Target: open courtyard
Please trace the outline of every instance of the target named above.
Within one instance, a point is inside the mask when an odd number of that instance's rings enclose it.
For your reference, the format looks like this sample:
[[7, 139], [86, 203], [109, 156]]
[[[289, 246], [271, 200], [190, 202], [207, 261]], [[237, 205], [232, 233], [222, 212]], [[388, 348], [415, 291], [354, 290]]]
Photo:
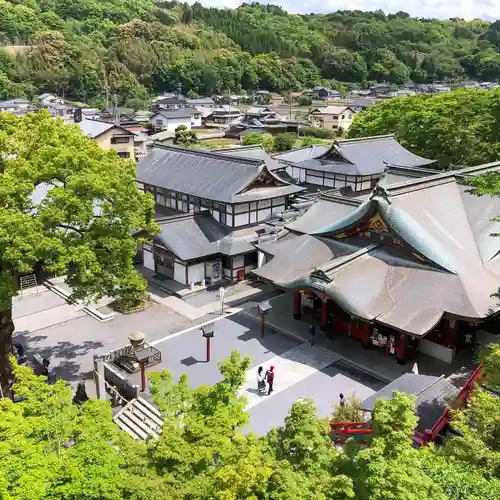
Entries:
[[[385, 385], [382, 381], [361, 373], [343, 363], [337, 354], [323, 347], [312, 346], [270, 329], [266, 328], [265, 337], [261, 339], [259, 323], [243, 311], [224, 316], [214, 315], [208, 321], [215, 321], [215, 335], [211, 342], [211, 360], [207, 362], [206, 340], [202, 338], [199, 326], [161, 305], [155, 303], [145, 311], [129, 315], [118, 314], [109, 321], [101, 322], [69, 305], [50, 291], [42, 291], [38, 294], [15, 299], [15, 322], [24, 325], [22, 330], [16, 328], [15, 340], [23, 344], [29, 356], [36, 353], [51, 360], [51, 367], [56, 377], [67, 381], [73, 386], [84, 379], [89, 396], [96, 396], [92, 375], [94, 355], [101, 355], [127, 345], [129, 334], [138, 331], [144, 332], [147, 341], [161, 351], [162, 361], [148, 371], [168, 369], [177, 379], [183, 372], [187, 374], [192, 388], [202, 384], [214, 384], [222, 379], [216, 362], [228, 358], [232, 350], [236, 349], [244, 356], [250, 356], [251, 362], [242, 392], [247, 398], [250, 423], [247, 430], [262, 434], [282, 424], [293, 402], [302, 397], [313, 399], [321, 416], [327, 417], [341, 392], [347, 396], [354, 393], [361, 399], [366, 398]], [[275, 365], [276, 373], [274, 391], [270, 396], [257, 392], [257, 368], [262, 365], [265, 369]], [[41, 328], [37, 329], [36, 320], [40, 314], [51, 319], [52, 325], [40, 321]], [[139, 374], [130, 375], [133, 382], [140, 385]], [[56, 320], [62, 307], [67, 312]]]

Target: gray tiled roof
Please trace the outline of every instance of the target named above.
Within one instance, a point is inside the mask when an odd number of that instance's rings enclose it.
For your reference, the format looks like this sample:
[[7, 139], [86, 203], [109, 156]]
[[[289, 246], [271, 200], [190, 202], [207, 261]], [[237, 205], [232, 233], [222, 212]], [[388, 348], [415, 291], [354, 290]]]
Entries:
[[[261, 160], [243, 158], [208, 152], [166, 147], [156, 148], [148, 155], [139, 161], [137, 167], [137, 180], [144, 183], [208, 199], [229, 203], [247, 202], [262, 199], [267, 199], [301, 192], [302, 188], [285, 183], [276, 177], [275, 184], [252, 188], [248, 189], [263, 170], [269, 172]], [[272, 179], [274, 174], [269, 173]]]
[[192, 114], [196, 111], [189, 107], [189, 108], [176, 109], [172, 110], [162, 110], [155, 113], [151, 116], [151, 119], [154, 119], [154, 116], [160, 115], [168, 119], [177, 118], [190, 118]]
[[329, 151], [329, 147], [320, 145], [314, 145], [306, 147], [272, 155], [274, 159], [288, 163], [297, 163], [306, 160], [318, 157]]
[[[490, 221], [492, 216], [500, 213], [500, 199], [491, 197], [475, 197], [456, 181], [457, 176], [481, 170], [479, 166], [476, 170], [469, 169], [437, 175], [375, 190], [369, 199], [343, 217], [330, 210], [331, 223], [321, 229], [316, 229], [315, 221], [328, 219], [328, 207], [323, 203], [322, 215], [312, 206], [307, 213], [286, 227], [304, 230], [310, 223], [310, 233], [322, 238], [339, 235], [357, 226], [359, 222], [376, 213], [382, 217], [390, 231], [385, 240], [341, 266], [335, 266], [328, 260], [320, 266], [332, 280], [326, 291], [340, 306], [353, 315], [421, 336], [429, 332], [440, 320], [445, 313], [464, 318], [484, 319], [500, 308], [497, 299], [491, 296], [497, 289], [500, 282], [500, 240], [489, 235], [499, 231], [498, 223]], [[312, 268], [299, 277], [293, 272], [275, 277], [266, 270], [267, 264], [256, 272], [288, 288], [308, 285], [308, 276]], [[286, 253], [277, 255], [271, 264], [278, 258], [283, 260], [283, 270], [296, 259], [291, 245]], [[403, 243], [402, 249], [390, 245], [393, 238]], [[353, 236], [341, 238], [343, 242], [349, 243]], [[493, 164], [487, 168], [496, 169], [500, 164]], [[296, 246], [300, 247], [302, 239], [297, 238]]]
[[181, 259], [186, 260], [217, 254], [234, 255], [254, 251], [254, 246], [246, 239], [232, 237], [228, 228], [224, 227], [215, 220], [209, 212], [194, 214], [187, 214], [168, 218], [158, 222], [161, 231], [156, 238], [158, 242], [170, 250]]
[[353, 212], [357, 208], [357, 204], [350, 203], [349, 199], [342, 201], [331, 201], [323, 199], [319, 199], [302, 215], [293, 221], [288, 223], [286, 227], [292, 231], [300, 233], [309, 233], [317, 229], [323, 228], [332, 220], [342, 219]]
[[264, 161], [267, 168], [272, 171], [285, 168], [285, 166], [281, 164], [276, 160], [270, 156], [267, 152], [263, 150], [261, 146], [257, 145], [258, 146], [250, 146], [246, 147], [215, 150], [213, 151], [220, 154], [224, 154], [229, 156], [260, 160]]
[[85, 119], [77, 124], [86, 136], [93, 139], [99, 136], [105, 132], [111, 129], [115, 126], [113, 123], [108, 123], [95, 120], [87, 120]]
[[441, 377], [408, 373], [401, 376], [376, 393], [365, 400], [361, 403], [361, 410], [373, 412], [377, 399], [390, 399], [394, 391], [398, 391], [415, 397], [415, 408], [416, 412], [419, 417], [417, 428], [420, 432], [432, 427], [442, 414], [446, 406], [452, 404], [457, 396], [459, 391], [451, 382]]
[[399, 144], [392, 135], [343, 140], [335, 141], [329, 151], [322, 155], [307, 160], [293, 162], [297, 167], [320, 171], [359, 176], [382, 174], [388, 165], [408, 167], [417, 167], [431, 164], [435, 161], [423, 158], [412, 153]]

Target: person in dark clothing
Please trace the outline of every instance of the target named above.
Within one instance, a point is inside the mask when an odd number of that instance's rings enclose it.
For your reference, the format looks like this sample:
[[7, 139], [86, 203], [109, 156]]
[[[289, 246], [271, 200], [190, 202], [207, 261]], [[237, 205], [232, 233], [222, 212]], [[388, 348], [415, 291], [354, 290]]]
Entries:
[[339, 403], [341, 407], [344, 407], [345, 405], [345, 398], [343, 394], [341, 392], [339, 396], [340, 402], [341, 403]]
[[267, 369], [266, 375], [266, 379], [268, 384], [268, 395], [270, 395], [271, 394], [273, 390], [274, 378], [275, 374], [274, 370], [274, 366], [271, 366], [268, 371]]
[[313, 324], [309, 324], [309, 341], [311, 346], [315, 345], [314, 344], [315, 334], [315, 327]]

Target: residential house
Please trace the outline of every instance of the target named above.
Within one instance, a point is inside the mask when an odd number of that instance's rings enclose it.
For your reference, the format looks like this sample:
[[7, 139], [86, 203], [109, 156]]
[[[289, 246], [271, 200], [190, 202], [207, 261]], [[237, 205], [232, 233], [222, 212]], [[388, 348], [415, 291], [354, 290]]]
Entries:
[[308, 116], [310, 122], [312, 126], [319, 127], [331, 130], [343, 131], [347, 131], [351, 125], [356, 111], [349, 106], [339, 105], [334, 106], [319, 107], [311, 110]]
[[310, 89], [305, 90], [303, 94], [321, 100], [342, 99], [342, 95], [340, 91], [324, 86], [318, 85]]
[[94, 120], [89, 120], [85, 119], [77, 124], [86, 136], [96, 141], [103, 150], [115, 150], [121, 158], [126, 159], [135, 160], [135, 155], [134, 134], [123, 127], [110, 123]]
[[28, 110], [30, 104], [28, 99], [22, 98], [16, 98], [14, 99], [8, 100], [0, 102], [0, 111], [16, 113]]
[[77, 108], [76, 106], [71, 105], [63, 103], [57, 103], [59, 104], [50, 105], [46, 108], [49, 112], [54, 118], [58, 118], [62, 119], [66, 123], [74, 123], [74, 114]]
[[230, 105], [222, 105], [222, 106], [215, 108], [209, 116], [207, 116], [207, 121], [211, 121], [216, 124], [227, 125], [233, 124], [237, 122], [241, 122], [243, 117], [242, 113], [236, 108]]
[[244, 122], [252, 120], [257, 120], [262, 124], [276, 124], [282, 121], [283, 117], [277, 112], [268, 107], [255, 107], [255, 106], [247, 109], [245, 112]]
[[152, 107], [153, 111], [168, 110], [168, 111], [177, 110], [183, 109], [186, 105], [186, 101], [181, 97], [173, 96], [175, 97], [167, 97], [161, 98], [157, 100], [152, 103]]
[[364, 99], [359, 99], [352, 101], [349, 103], [349, 107], [355, 111], [357, 113], [362, 111], [367, 108], [367, 107], [375, 104], [376, 100], [373, 98], [362, 98]]
[[45, 93], [37, 97], [39, 107], [46, 108], [53, 106], [57, 104], [63, 104], [64, 100], [56, 95], [49, 93]]
[[300, 183], [308, 184], [315, 187], [347, 189], [355, 193], [372, 189], [384, 175], [388, 166], [394, 166], [408, 168], [420, 167], [431, 165], [434, 161], [413, 154], [398, 143], [392, 135], [355, 139], [335, 140], [330, 148], [320, 145], [274, 154], [273, 158], [286, 165], [288, 175]]
[[447, 93], [451, 91], [451, 88], [448, 86], [440, 84], [434, 84], [429, 86], [429, 92], [432, 93], [439, 93], [437, 94]]
[[159, 219], [160, 232], [151, 245], [143, 245], [144, 266], [183, 284], [216, 282], [223, 278], [240, 279], [257, 266], [259, 258], [253, 245], [259, 238], [258, 229], [275, 215], [284, 212], [293, 197], [304, 189], [279, 179], [261, 158], [232, 155], [230, 151], [220, 153], [163, 146], [156, 148], [148, 155], [140, 160], [137, 167], [137, 182], [140, 189], [153, 195], [158, 213], [179, 214], [166, 218]]
[[188, 98], [185, 99], [186, 104], [200, 111], [201, 110], [211, 111], [215, 106], [215, 102], [212, 98], [204, 97], [199, 97], [201, 98], [196, 98], [192, 99]]
[[158, 131], [168, 130], [174, 133], [178, 126], [184, 125], [189, 130], [191, 130], [192, 124], [192, 108], [187, 109], [186, 107], [178, 109], [162, 110], [155, 113], [150, 118], [153, 130]]

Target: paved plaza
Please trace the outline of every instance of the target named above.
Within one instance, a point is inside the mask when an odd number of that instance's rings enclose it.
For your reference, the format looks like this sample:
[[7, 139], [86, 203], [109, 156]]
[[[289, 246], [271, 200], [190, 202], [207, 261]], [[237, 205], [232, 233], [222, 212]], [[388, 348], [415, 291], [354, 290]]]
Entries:
[[[170, 370], [176, 379], [185, 372], [188, 376], [190, 385], [213, 384], [222, 380], [216, 362], [228, 358], [232, 350], [237, 349], [243, 356], [250, 355], [251, 363], [242, 392], [248, 399], [250, 426], [245, 430], [263, 434], [275, 426], [281, 425], [293, 402], [302, 397], [311, 397], [317, 406], [319, 415], [327, 417], [340, 392], [346, 395], [354, 393], [362, 400], [385, 385], [379, 380], [365, 376], [342, 365], [337, 354], [322, 347], [313, 347], [289, 336], [266, 329], [265, 338], [260, 338], [260, 324], [243, 312], [233, 312], [225, 317], [213, 314], [199, 319], [204, 322], [215, 321], [215, 336], [211, 342], [211, 362], [206, 362], [206, 341], [201, 335], [198, 322], [194, 322], [160, 304], [154, 304], [145, 311], [129, 315], [118, 314], [110, 321], [100, 322], [84, 313], [77, 307], [66, 304], [63, 299], [53, 293], [41, 289], [40, 293], [15, 299], [14, 310], [16, 329], [15, 338], [25, 346], [30, 354], [38, 353], [50, 359], [55, 377], [68, 380], [74, 387], [79, 380], [86, 380], [89, 395], [96, 395], [92, 378], [94, 354], [103, 354], [127, 344], [130, 332], [141, 331], [146, 335], [146, 340], [162, 352], [162, 362], [150, 370]], [[259, 394], [256, 389], [257, 367], [262, 366], [266, 369], [273, 364], [276, 368], [275, 391], [271, 396]], [[202, 297], [192, 301], [191, 307], [203, 306]], [[40, 314], [52, 320], [41, 321], [37, 327]], [[139, 384], [139, 374], [133, 374], [133, 382]], [[71, 314], [60, 314], [61, 308], [66, 311], [69, 306]], [[18, 324], [30, 327], [23, 329], [17, 328]]]

